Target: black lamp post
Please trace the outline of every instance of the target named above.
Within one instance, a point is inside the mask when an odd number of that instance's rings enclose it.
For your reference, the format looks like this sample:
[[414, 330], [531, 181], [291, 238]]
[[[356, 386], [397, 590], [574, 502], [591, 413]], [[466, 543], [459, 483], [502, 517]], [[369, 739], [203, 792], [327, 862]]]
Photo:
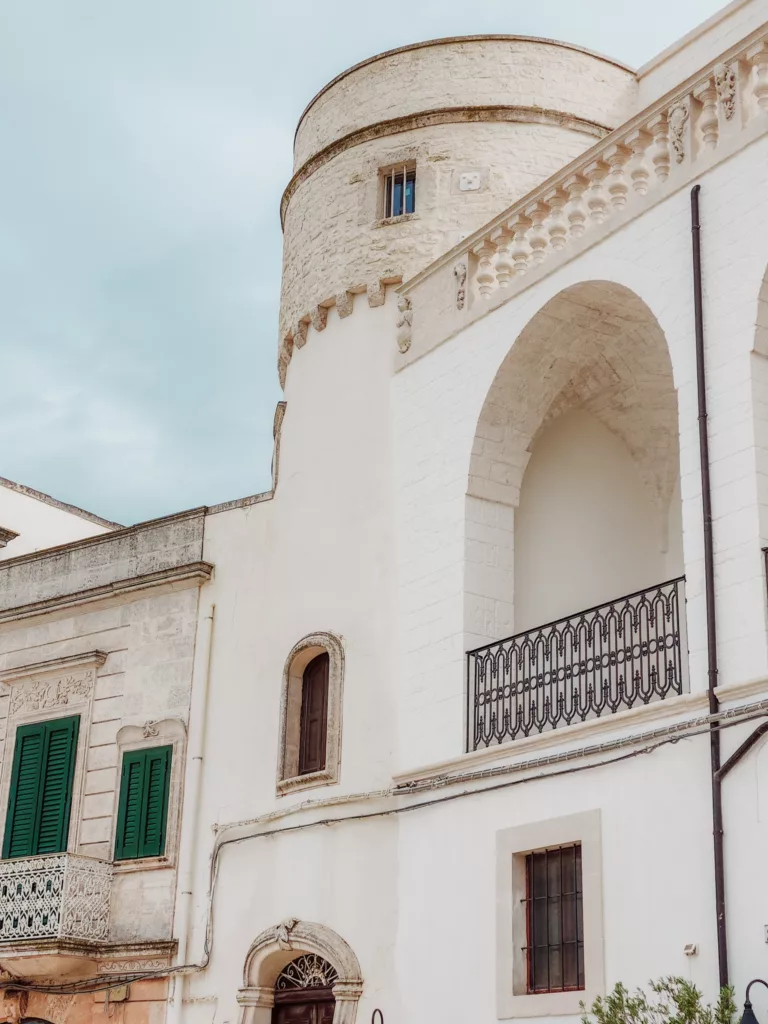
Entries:
[[745, 997], [744, 1012], [741, 1020], [741, 1024], [759, 1024], [753, 1010], [749, 996], [750, 990], [753, 985], [758, 983], [763, 985], [768, 989], [768, 982], [761, 979], [754, 979], [748, 984]]

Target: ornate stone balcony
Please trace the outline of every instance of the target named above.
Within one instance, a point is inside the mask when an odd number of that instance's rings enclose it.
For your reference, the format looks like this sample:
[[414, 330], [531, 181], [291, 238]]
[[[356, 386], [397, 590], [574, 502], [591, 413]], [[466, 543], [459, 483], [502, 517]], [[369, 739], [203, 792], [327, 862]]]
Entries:
[[112, 864], [92, 858], [70, 854], [52, 855], [17, 859], [0, 862], [0, 957], [4, 964], [17, 960], [24, 960], [23, 974], [44, 974], [51, 971], [55, 959], [54, 974], [67, 973], [78, 964], [84, 967], [108, 941], [112, 874]]
[[768, 131], [768, 34], [763, 27], [729, 50], [705, 69], [622, 125], [412, 279], [402, 288], [398, 340], [403, 363], [408, 362], [606, 236]]
[[105, 941], [108, 936], [112, 865], [93, 858], [69, 854], [59, 854], [39, 857], [14, 859], [0, 863], [0, 944], [28, 939], [61, 938], [91, 941]]

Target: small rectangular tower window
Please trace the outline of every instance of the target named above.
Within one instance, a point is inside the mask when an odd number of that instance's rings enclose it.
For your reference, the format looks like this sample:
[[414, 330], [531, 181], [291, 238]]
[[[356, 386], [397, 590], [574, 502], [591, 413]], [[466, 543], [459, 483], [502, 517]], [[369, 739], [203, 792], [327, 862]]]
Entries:
[[561, 992], [585, 989], [582, 869], [581, 845], [570, 845], [531, 853], [526, 856], [526, 877], [527, 967], [528, 989], [530, 993]]
[[384, 175], [384, 201], [383, 206], [385, 219], [397, 217], [415, 213], [416, 175], [416, 170], [405, 167], [395, 169]]

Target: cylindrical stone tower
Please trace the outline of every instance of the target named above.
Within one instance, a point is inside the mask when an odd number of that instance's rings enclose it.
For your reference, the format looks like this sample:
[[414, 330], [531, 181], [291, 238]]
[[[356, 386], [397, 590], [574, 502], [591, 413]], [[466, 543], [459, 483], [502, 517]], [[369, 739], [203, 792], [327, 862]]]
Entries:
[[[371, 305], [383, 304], [385, 286], [408, 278], [577, 156], [631, 114], [637, 82], [631, 69], [567, 43], [513, 36], [474, 36], [431, 41], [390, 51], [356, 65], [333, 80], [311, 102], [299, 121], [295, 142], [294, 174], [284, 194], [281, 209], [284, 232], [283, 282], [280, 321], [280, 372], [282, 384], [294, 348], [305, 344], [308, 329], [324, 330], [328, 309], [335, 305], [341, 318], [351, 313], [355, 295], [366, 292]], [[404, 210], [400, 190], [403, 177], [414, 194]]]

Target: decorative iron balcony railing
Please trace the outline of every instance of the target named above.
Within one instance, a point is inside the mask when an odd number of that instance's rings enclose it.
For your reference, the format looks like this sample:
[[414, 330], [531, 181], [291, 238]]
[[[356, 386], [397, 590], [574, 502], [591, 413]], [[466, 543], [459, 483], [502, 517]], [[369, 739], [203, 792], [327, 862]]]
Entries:
[[468, 682], [467, 747], [469, 751], [533, 735], [683, 693], [683, 652], [686, 646], [681, 638], [681, 609], [684, 605], [684, 581], [682, 577], [468, 652]]
[[102, 941], [108, 939], [110, 895], [112, 871], [111, 864], [93, 858], [69, 854], [59, 854], [39, 857], [23, 858], [0, 862], [0, 943], [43, 938], [63, 938], [90, 941]]

